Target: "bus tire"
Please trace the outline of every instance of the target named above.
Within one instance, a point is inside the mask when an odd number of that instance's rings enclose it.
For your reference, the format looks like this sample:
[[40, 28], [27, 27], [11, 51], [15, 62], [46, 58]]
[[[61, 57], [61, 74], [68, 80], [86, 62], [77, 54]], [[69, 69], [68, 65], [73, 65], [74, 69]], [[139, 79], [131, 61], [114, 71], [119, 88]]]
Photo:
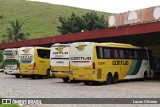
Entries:
[[112, 79], [112, 83], [114, 84], [118, 82], [119, 77], [117, 71], [116, 73], [115, 71], [114, 76]]
[[31, 75], [31, 79], [35, 79], [35, 75]]
[[92, 81], [91, 84], [94, 85], [99, 85], [99, 82], [97, 81]]
[[112, 82], [112, 77], [111, 73], [108, 73], [107, 77], [106, 78], [106, 84], [111, 84]]
[[20, 78], [20, 75], [18, 74], [15, 75], [16, 78]]
[[144, 73], [143, 80], [147, 80], [148, 79], [148, 75], [146, 70]]
[[46, 76], [46, 78], [50, 78], [50, 69], [47, 69], [46, 74], [45, 78]]
[[41, 79], [45, 76], [40, 75], [36, 78]]
[[69, 78], [63, 78], [63, 82], [68, 83], [69, 82]]
[[22, 75], [22, 78], [27, 78], [27, 75]]
[[86, 85], [90, 85], [91, 82], [90, 81], [89, 81], [82, 82]]

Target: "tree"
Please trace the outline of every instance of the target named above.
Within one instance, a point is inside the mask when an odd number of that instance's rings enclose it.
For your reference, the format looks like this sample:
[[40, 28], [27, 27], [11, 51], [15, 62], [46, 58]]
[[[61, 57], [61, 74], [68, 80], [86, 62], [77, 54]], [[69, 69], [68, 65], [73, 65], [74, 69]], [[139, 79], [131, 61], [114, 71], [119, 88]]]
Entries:
[[62, 34], [72, 33], [79, 32], [82, 30], [84, 25], [83, 26], [83, 21], [81, 17], [75, 15], [75, 13], [73, 13], [72, 12], [71, 17], [66, 18], [61, 16], [59, 17], [59, 21], [61, 24], [62, 25], [57, 27], [59, 32]]
[[80, 16], [78, 16], [74, 13], [72, 13], [70, 17], [67, 18], [63, 17], [60, 16], [59, 19], [60, 24], [61, 22], [61, 26], [59, 26], [57, 27], [59, 32], [62, 34], [72, 33], [84, 31], [88, 31], [92, 30], [99, 29], [107, 28], [107, 21], [105, 19], [104, 15], [98, 16], [96, 12], [92, 11], [94, 12], [89, 12], [84, 15]]
[[16, 21], [12, 21], [10, 24], [10, 25], [7, 29], [7, 31], [5, 35], [3, 35], [3, 41], [1, 42], [13, 42], [17, 41], [24, 40], [28, 37], [26, 36], [29, 36], [29, 33], [22, 32], [21, 28], [22, 28], [23, 23], [20, 23], [17, 19]]
[[107, 21], [105, 21], [104, 15], [98, 16], [96, 12], [92, 11], [94, 12], [90, 12], [89, 14], [89, 12], [85, 15], [82, 16], [85, 24], [85, 28], [84, 26], [85, 29], [83, 30], [88, 30], [86, 31], [91, 30], [100, 29], [107, 28]]

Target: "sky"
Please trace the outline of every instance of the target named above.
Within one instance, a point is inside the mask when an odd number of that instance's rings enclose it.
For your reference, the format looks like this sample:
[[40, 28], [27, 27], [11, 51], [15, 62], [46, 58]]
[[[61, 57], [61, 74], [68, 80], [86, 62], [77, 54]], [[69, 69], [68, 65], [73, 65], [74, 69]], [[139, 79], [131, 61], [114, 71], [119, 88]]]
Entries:
[[146, 8], [155, 6], [159, 6], [160, 4], [160, 0], [28, 0], [30, 1], [34, 1], [50, 3], [55, 4], [70, 6], [75, 7], [86, 9], [90, 9], [92, 10], [105, 12], [114, 13], [120, 13], [130, 11]]

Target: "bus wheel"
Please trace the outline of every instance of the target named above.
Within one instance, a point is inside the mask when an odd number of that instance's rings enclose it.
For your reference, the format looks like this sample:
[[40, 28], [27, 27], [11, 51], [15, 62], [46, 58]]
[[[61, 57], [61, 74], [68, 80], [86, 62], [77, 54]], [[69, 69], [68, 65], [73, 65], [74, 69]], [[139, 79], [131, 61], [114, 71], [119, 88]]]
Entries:
[[40, 75], [39, 74], [38, 79], [41, 79], [45, 76]]
[[148, 76], [147, 72], [145, 71], [144, 73], [143, 80], [147, 80]]
[[91, 84], [94, 85], [99, 85], [99, 82], [97, 81], [92, 81]]
[[106, 78], [106, 84], [111, 84], [112, 80], [112, 76], [111, 73], [108, 73], [108, 74]]
[[69, 78], [63, 78], [63, 80], [66, 84], [67, 82], [68, 84]]
[[90, 85], [91, 82], [87, 81], [85, 81], [84, 84], [86, 85]]
[[18, 74], [15, 75], [16, 78], [20, 78], [20, 75]]
[[117, 71], [114, 75], [114, 77], [112, 79], [112, 83], [114, 84], [118, 82], [118, 75]]
[[22, 78], [27, 78], [27, 75], [22, 75]]
[[31, 75], [31, 79], [35, 79], [35, 75]]
[[50, 78], [50, 69], [47, 69], [46, 74], [46, 78]]

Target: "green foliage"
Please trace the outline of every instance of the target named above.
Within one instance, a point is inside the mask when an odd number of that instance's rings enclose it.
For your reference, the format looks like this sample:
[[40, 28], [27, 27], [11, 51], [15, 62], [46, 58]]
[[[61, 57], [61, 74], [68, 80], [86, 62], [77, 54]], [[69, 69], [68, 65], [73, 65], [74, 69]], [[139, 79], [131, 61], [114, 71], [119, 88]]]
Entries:
[[75, 14], [76, 13], [71, 13], [73, 14], [69, 17], [68, 18], [62, 17], [60, 15], [59, 20], [59, 22], [62, 24], [59, 26], [57, 26], [58, 31], [62, 34], [73, 33], [83, 31], [81, 30], [87, 31], [99, 29], [102, 29], [107, 28], [108, 24], [107, 26], [107, 21], [104, 16], [104, 15], [99, 16], [96, 12], [92, 11], [93, 12], [88, 12], [84, 15], [81, 16], [81, 17]]
[[15, 104], [0, 104], [0, 107], [21, 107], [19, 105]]
[[0, 64], [3, 60], [3, 50], [0, 50]]
[[[0, 0], [0, 15], [3, 15], [3, 17], [4, 18], [0, 19], [0, 38], [6, 33], [6, 29], [9, 25], [9, 22], [14, 21], [17, 19], [22, 22], [22, 21], [26, 24], [23, 26], [23, 30], [30, 33], [30, 35], [28, 39], [39, 38], [57, 35], [61, 34], [58, 32], [56, 27], [60, 25], [59, 20], [58, 22], [59, 16], [65, 17], [69, 17], [72, 13], [73, 12], [77, 14], [75, 15], [83, 15], [87, 13], [87, 12], [91, 12], [91, 10], [77, 8], [59, 5], [50, 4], [46, 3], [35, 2], [26, 0]], [[98, 12], [98, 14], [103, 14], [105, 17], [106, 19], [109, 14], [109, 13], [102, 12]]]
[[103, 29], [108, 27], [107, 22], [107, 20], [105, 20], [104, 15], [98, 16], [97, 13], [93, 11], [94, 12], [87, 12], [87, 14], [82, 16], [84, 21], [83, 20], [84, 24], [84, 30], [86, 31], [99, 29]]
[[82, 30], [84, 25], [83, 20], [81, 17], [75, 15], [75, 13], [72, 13], [71, 17], [69, 17], [66, 19], [65, 17], [61, 17], [60, 15], [59, 20], [60, 23], [61, 21], [61, 26], [59, 26], [57, 27], [59, 32], [62, 34], [72, 33], [79, 32]]
[[0, 15], [0, 19], [3, 19], [3, 15]]
[[3, 58], [3, 50], [0, 50], [0, 69], [3, 69], [3, 63], [4, 65]]
[[26, 36], [29, 36], [29, 33], [22, 32], [22, 27], [23, 23], [20, 23], [19, 20], [14, 21], [10, 22], [10, 26], [7, 28], [7, 32], [6, 33], [3, 37], [3, 42], [13, 42], [17, 41], [24, 40], [28, 37]]

